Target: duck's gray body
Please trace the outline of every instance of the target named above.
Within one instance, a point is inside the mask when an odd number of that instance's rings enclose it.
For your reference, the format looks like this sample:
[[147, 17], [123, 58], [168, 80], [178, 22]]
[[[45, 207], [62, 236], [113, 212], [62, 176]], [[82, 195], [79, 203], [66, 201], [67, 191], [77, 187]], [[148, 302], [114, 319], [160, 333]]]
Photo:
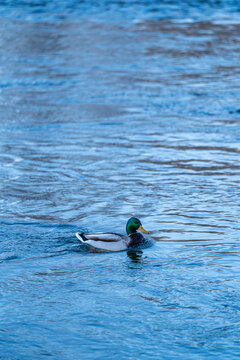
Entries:
[[115, 233], [98, 233], [94, 234], [76, 233], [77, 238], [83, 243], [98, 250], [103, 251], [121, 251], [126, 250], [130, 247], [135, 246], [141, 243], [145, 239], [140, 233], [136, 232], [127, 236]]

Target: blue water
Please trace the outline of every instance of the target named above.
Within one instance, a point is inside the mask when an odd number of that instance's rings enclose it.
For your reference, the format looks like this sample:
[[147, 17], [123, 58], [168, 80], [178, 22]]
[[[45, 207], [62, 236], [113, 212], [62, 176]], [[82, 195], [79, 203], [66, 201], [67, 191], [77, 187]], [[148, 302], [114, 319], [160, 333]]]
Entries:
[[[54, 359], [58, 360], [95, 359], [187, 359], [240, 359], [239, 224], [240, 202], [240, 106], [239, 102], [240, 84], [239, 58], [240, 54], [240, 7], [238, 1], [39, 1], [0, 1], [0, 267], [0, 360]], [[112, 231], [125, 233], [125, 223], [130, 216], [137, 216], [150, 233], [155, 245], [140, 251], [95, 254], [79, 243], [74, 233], [78, 231]]]

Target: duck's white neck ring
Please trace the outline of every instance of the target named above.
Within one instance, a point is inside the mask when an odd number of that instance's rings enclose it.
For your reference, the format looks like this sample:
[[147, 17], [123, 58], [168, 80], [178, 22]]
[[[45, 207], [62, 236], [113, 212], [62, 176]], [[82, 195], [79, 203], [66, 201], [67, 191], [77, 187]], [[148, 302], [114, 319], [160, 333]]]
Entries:
[[127, 236], [130, 236], [136, 233], [136, 232], [132, 233]]

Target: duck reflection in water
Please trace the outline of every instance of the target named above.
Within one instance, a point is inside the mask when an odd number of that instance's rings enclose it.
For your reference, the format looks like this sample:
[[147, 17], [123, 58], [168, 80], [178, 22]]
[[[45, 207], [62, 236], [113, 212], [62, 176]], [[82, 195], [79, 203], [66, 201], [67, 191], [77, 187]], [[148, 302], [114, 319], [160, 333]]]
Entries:
[[133, 250], [129, 250], [128, 252], [127, 250], [127, 254], [130, 259], [135, 263], [139, 263], [142, 262], [143, 259], [142, 258], [143, 251], [139, 250], [137, 251]]

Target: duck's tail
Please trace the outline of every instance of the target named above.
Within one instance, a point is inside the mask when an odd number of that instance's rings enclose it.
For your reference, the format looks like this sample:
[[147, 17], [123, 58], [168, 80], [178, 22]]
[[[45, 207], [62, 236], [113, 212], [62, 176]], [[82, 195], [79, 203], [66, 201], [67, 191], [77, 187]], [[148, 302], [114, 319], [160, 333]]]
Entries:
[[81, 241], [88, 241], [87, 237], [85, 236], [83, 232], [81, 233], [76, 233], [76, 237]]

